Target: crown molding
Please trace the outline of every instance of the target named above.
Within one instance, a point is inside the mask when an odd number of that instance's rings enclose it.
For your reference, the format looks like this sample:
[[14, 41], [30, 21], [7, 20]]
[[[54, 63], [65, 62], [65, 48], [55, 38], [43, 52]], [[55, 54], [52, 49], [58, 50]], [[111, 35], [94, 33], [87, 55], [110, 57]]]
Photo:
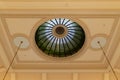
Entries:
[[87, 9], [102, 9], [106, 10], [109, 9], [107, 10], [116, 9], [120, 9], [120, 1], [65, 1], [63, 2], [64, 1], [57, 2], [59, 1], [51, 2], [46, 2], [48, 1], [40, 2], [19, 2], [15, 1], [17, 2], [12, 2], [0, 1], [0, 9], [84, 9], [82, 10]]

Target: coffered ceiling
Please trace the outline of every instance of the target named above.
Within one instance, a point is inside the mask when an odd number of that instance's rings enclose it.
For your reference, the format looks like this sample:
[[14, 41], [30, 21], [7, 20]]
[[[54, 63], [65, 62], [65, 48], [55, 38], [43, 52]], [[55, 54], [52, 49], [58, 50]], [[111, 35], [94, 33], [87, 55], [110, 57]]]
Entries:
[[[120, 60], [120, 10], [119, 12], [120, 6], [119, 7], [120, 2], [117, 0], [112, 0], [108, 1], [108, 0], [98, 2], [97, 0], [89, 0], [81, 1], [77, 2], [77, 0], [74, 1], [70, 0], [66, 0], [69, 2], [59, 2], [52, 0], [54, 2], [48, 2], [45, 0], [43, 1], [45, 2], [41, 2], [37, 0], [30, 0], [33, 2], [28, 2], [28, 0], [14, 1], [16, 0], [1, 0], [0, 3], [0, 56], [0, 68], [3, 69], [7, 68], [15, 53], [20, 42], [16, 43], [14, 39], [19, 38], [18, 41], [19, 41], [24, 38], [26, 42], [23, 41], [24, 44], [22, 46], [26, 48], [20, 48], [20, 49], [16, 58], [12, 66], [12, 70], [19, 71], [23, 71], [23, 70], [27, 71], [32, 70], [36, 71], [47, 70], [66, 70], [71, 71], [69, 70], [84, 71], [88, 70], [103, 71], [107, 71], [109, 67], [109, 66], [106, 62], [101, 49], [99, 47], [96, 41], [101, 41], [101, 45], [102, 44], [104, 43], [103, 47], [113, 67], [119, 72], [120, 66], [119, 62]], [[76, 22], [82, 26], [85, 31], [86, 35], [86, 40], [84, 45], [83, 48], [74, 55], [66, 58], [54, 58], [46, 55], [41, 51], [38, 49], [35, 43], [34, 38], [35, 32], [39, 25], [50, 19], [54, 19], [52, 18], [67, 18], [72, 20]]]

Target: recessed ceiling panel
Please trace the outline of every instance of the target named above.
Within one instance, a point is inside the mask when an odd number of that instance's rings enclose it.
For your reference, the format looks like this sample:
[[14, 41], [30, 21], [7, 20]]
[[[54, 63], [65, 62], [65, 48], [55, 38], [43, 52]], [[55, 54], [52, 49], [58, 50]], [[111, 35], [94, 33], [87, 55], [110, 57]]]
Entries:
[[87, 49], [85, 53], [81, 55], [81, 57], [80, 58], [76, 58], [75, 61], [88, 62], [94, 62], [99, 61], [97, 62], [101, 61], [101, 58], [103, 55], [100, 50], [96, 50], [94, 51], [90, 49]]
[[13, 35], [17, 33], [21, 34], [30, 35], [30, 33], [34, 25], [40, 20], [42, 19], [40, 18], [21, 18], [17, 17], [19, 18], [5, 18], [9, 31], [11, 35]]
[[19, 61], [22, 62], [31, 62], [29, 63], [35, 62], [39, 62], [37, 61], [41, 62], [39, 61], [44, 61], [46, 60], [42, 58], [37, 55], [33, 50], [34, 49], [29, 49], [27, 50], [23, 50], [19, 51], [18, 56]]
[[[63, 11], [60, 12], [65, 14], [64, 16], [60, 15], [57, 16], [57, 11], [55, 16], [51, 13], [49, 17], [47, 14], [48, 11], [47, 10], [45, 15], [41, 14], [40, 14], [36, 12], [37, 16], [31, 12], [27, 17], [27, 13], [23, 14], [25, 12], [21, 10], [22, 14], [16, 15], [15, 16], [7, 15], [2, 16], [2, 20], [1, 23], [3, 23], [2, 30], [0, 31], [1, 35], [5, 35], [5, 37], [0, 37], [3, 40], [1, 40], [4, 45], [3, 47], [7, 50], [10, 51], [10, 49], [12, 49], [16, 50], [17, 47], [13, 44], [12, 43], [12, 42], [16, 36], [19, 36], [26, 37], [30, 44], [28, 48], [23, 50], [24, 49], [20, 49], [20, 50], [17, 57], [16, 56], [16, 61], [14, 64], [13, 68], [18, 69], [37, 69], [35, 70], [42, 69], [106, 69], [106, 65], [104, 65], [103, 56], [102, 51], [99, 49], [92, 49], [90, 44], [92, 40], [96, 37], [99, 37], [98, 33], [99, 34], [105, 36], [106, 40], [107, 38], [106, 42], [105, 49], [111, 49], [116, 46], [112, 44], [117, 43], [116, 38], [118, 37], [113, 35], [118, 35], [115, 29], [116, 29], [117, 26], [114, 24], [114, 20], [117, 25], [117, 19], [119, 19], [115, 16], [116, 17], [106, 15], [94, 13], [93, 13], [92, 17], [91, 15], [87, 15], [89, 14], [87, 10], [86, 12], [87, 14], [83, 15], [83, 11], [81, 16], [81, 14], [76, 16], [72, 15], [66, 15], [69, 12], [66, 13]], [[43, 53], [36, 52], [40, 49], [35, 50], [34, 48], [33, 50], [33, 43], [35, 43], [33, 36], [30, 34], [35, 34], [35, 28], [36, 29], [46, 20], [55, 18], [58, 19], [55, 17], [64, 17], [66, 16], [68, 19], [70, 16], [70, 19], [75, 20], [84, 30], [85, 28], [86, 38], [85, 46], [86, 47], [82, 46], [86, 49], [81, 52], [78, 51], [78, 55], [79, 53], [80, 55], [71, 56], [64, 59], [63, 58], [58, 60], [58, 58], [55, 58], [53, 61], [53, 58], [47, 56], [48, 58], [45, 56], [37, 55]], [[58, 38], [60, 39], [64, 37], [68, 32], [65, 30], [68, 29], [64, 26], [58, 25], [60, 26], [55, 26], [57, 27], [53, 29], [52, 34], [53, 35]], [[12, 55], [15, 53], [9, 52], [2, 52], [4, 53], [0, 53], [5, 56], [4, 57], [2, 56], [4, 60], [5, 61], [11, 59], [12, 59]], [[109, 51], [111, 52], [107, 53], [110, 57], [111, 55], [113, 56], [117, 54], [113, 52], [115, 51]], [[68, 11], [72, 13], [74, 11], [68, 10]], [[7, 47], [11, 44], [11, 48]], [[45, 18], [41, 18], [42, 15]], [[34, 46], [35, 49], [37, 46], [36, 44], [36, 47]], [[33, 31], [34, 33], [32, 33], [32, 29]], [[94, 16], [94, 14], [95, 14], [97, 15]], [[63, 23], [66, 24], [66, 22]], [[4, 32], [1, 31], [4, 30]], [[71, 42], [70, 45], [72, 45]], [[116, 55], [119, 56], [119, 54]], [[110, 60], [112, 60], [111, 57]], [[117, 65], [118, 67], [120, 66], [118, 65]], [[103, 12], [102, 10], [101, 13]], [[38, 25], [35, 24], [40, 24]], [[6, 54], [6, 59], [5, 57]]]
[[111, 31], [111, 28], [112, 30], [114, 26], [114, 22], [115, 18], [106, 18], [102, 17], [104, 18], [100, 17], [102, 18], [97, 17], [99, 18], [96, 17], [94, 18], [80, 18], [80, 20], [84, 22], [88, 27], [87, 28], [89, 29], [91, 36], [93, 36], [97, 34], [104, 34], [109, 35]]

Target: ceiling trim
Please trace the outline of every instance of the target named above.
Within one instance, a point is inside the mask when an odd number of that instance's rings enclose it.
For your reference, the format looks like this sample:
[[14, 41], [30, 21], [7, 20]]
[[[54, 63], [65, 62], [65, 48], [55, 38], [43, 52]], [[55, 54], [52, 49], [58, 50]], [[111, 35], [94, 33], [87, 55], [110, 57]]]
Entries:
[[[115, 53], [115, 50], [117, 50], [119, 39], [120, 41], [120, 35], [119, 37], [120, 31], [120, 17], [118, 17], [118, 21], [116, 21], [117, 25], [116, 23], [116, 29], [115, 27], [114, 33], [112, 33], [111, 39], [108, 49], [107, 48], [106, 53], [109, 53], [107, 54], [111, 53], [111, 55], [108, 55], [108, 56], [113, 67], [115, 67], [118, 59], [120, 58], [120, 54], [119, 53]], [[114, 52], [114, 56], [113, 54]], [[108, 68], [109, 68], [109, 67], [108, 66]]]
[[[100, 72], [98, 73], [110, 72], [105, 69], [98, 69], [100, 70], [96, 69], [72, 69], [68, 70], [64, 69], [43, 69], [45, 70], [41, 69], [43, 70], [30, 69], [14, 69], [14, 72]], [[12, 71], [13, 70], [9, 71], [12, 72]]]
[[73, 15], [78, 16], [78, 15], [87, 16], [85, 15], [96, 16], [100, 15], [103, 16], [120, 16], [120, 9], [106, 9], [108, 10], [100, 9], [56, 9], [52, 8], [54, 9], [0, 9], [0, 14], [4, 16], [4, 15], [8, 16], [6, 15], [10, 16], [9, 15], [11, 16], [14, 15], [12, 16], [17, 15], [15, 16], [20, 15], [22, 15], [27, 16], [25, 15], [29, 16], [34, 15], [32, 16], [37, 16], [41, 14], [42, 15], [48, 16], [51, 15], [51, 16], [54, 15], [55, 17], [56, 13], [58, 15], [64, 16], [63, 15], [67, 14], [67, 16]]
[[64, 2], [10, 2], [0, 1], [0, 9], [105, 9], [103, 10], [107, 9], [111, 9], [109, 10], [114, 9], [120, 9], [120, 4], [119, 6], [120, 2], [120, 1], [78, 1]]
[[[1, 56], [1, 59], [3, 60], [4, 67], [7, 68], [9, 66], [10, 62], [7, 55], [5, 53], [8, 53], [9, 50], [8, 48], [9, 45], [6, 45], [7, 42], [9, 42], [9, 40], [7, 39], [8, 38], [6, 33], [3, 28], [4, 28], [4, 25], [2, 24], [2, 20], [0, 16], [0, 32], [1, 32], [2, 36], [0, 36], [0, 42], [1, 42], [1, 45], [3, 49], [2, 49], [4, 51], [4, 53], [3, 52], [1, 53], [2, 56]], [[8, 43], [9, 44], [9, 43]], [[5, 46], [4, 45], [5, 45]], [[7, 47], [6, 47], [7, 46]]]
[[[13, 48], [12, 41], [13, 43], [12, 39], [12, 35], [11, 37], [9, 30], [7, 26], [7, 24], [4, 17], [2, 15], [1, 18], [1, 22], [3, 26], [1, 27], [2, 29], [2, 33], [4, 36], [2, 39], [1, 37], [2, 45], [3, 46], [5, 51], [7, 55], [6, 55], [9, 61], [9, 63], [12, 59], [17, 49], [18, 48]], [[16, 62], [16, 61], [17, 60], [13, 61]], [[7, 44], [7, 45], [6, 46], [6, 44]]]

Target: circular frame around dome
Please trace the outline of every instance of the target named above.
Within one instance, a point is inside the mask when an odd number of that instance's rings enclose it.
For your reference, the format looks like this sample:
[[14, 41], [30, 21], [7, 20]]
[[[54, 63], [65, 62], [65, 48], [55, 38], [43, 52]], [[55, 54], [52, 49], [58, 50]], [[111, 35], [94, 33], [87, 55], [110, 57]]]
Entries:
[[72, 21], [72, 20], [64, 18], [54, 18], [56, 19], [52, 19], [46, 22], [45, 22], [39, 26], [35, 33], [35, 41], [39, 49], [41, 50], [48, 55], [50, 55], [54, 57], [66, 57], [74, 54], [80, 49], [81, 49], [85, 41], [85, 33], [81, 26], [77, 23]]

